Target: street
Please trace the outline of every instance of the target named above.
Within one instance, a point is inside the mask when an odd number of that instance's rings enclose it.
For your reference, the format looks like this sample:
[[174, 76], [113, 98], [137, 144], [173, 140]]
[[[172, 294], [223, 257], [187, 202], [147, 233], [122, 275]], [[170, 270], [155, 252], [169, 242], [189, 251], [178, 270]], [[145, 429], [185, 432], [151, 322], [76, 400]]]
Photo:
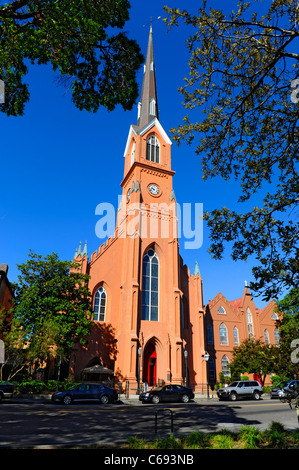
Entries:
[[174, 404], [144, 405], [136, 400], [124, 400], [117, 403], [105, 405], [95, 403], [78, 403], [67, 406], [50, 402], [32, 403], [20, 402], [12, 400], [3, 401], [0, 406], [0, 448], [21, 448], [67, 446], [85, 446], [95, 444], [104, 445], [119, 444], [126, 441], [131, 436], [143, 437], [152, 440], [158, 437], [163, 437], [171, 433], [171, 423], [174, 435], [185, 434], [195, 430], [212, 432], [224, 429], [236, 431], [243, 425], [251, 425], [263, 430], [268, 428], [272, 421], [277, 421], [283, 424], [286, 429], [293, 430], [298, 429], [297, 415], [295, 410], [277, 400], [263, 399], [257, 402], [252, 400], [233, 402], [220, 402], [216, 399], [210, 400], [205, 399], [195, 400], [187, 404]]

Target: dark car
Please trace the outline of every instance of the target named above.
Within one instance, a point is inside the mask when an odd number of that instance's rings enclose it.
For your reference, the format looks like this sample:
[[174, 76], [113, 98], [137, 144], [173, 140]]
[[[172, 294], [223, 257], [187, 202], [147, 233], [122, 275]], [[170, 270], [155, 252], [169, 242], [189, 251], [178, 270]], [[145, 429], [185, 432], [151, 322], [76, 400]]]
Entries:
[[0, 402], [1, 402], [3, 398], [12, 398], [14, 393], [14, 385], [10, 383], [6, 382], [7, 383], [0, 383]]
[[294, 398], [298, 395], [299, 389], [299, 380], [289, 380], [286, 385], [282, 386], [284, 387], [278, 391], [279, 398], [281, 399], [286, 398], [290, 393]]
[[94, 384], [84, 383], [79, 385], [78, 385], [71, 389], [66, 391], [56, 392], [52, 395], [52, 402], [60, 401], [67, 405], [71, 404], [75, 400], [81, 401], [86, 400], [95, 400], [99, 401], [104, 404], [118, 400], [118, 395], [116, 390], [107, 387], [101, 384]]
[[282, 381], [276, 386], [270, 389], [270, 393], [271, 399], [275, 398], [279, 398], [279, 394], [278, 392], [284, 387], [288, 384], [288, 381]]
[[194, 398], [194, 393], [192, 389], [179, 385], [166, 385], [154, 388], [147, 392], [140, 394], [139, 399], [141, 401], [144, 403], [149, 402], [156, 404], [160, 402], [180, 402], [187, 403]]

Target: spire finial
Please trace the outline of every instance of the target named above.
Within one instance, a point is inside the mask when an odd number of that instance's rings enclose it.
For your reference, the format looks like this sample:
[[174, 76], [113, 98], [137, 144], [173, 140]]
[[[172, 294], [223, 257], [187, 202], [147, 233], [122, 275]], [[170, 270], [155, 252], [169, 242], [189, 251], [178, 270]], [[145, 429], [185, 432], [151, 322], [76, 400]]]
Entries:
[[[141, 97], [140, 102], [138, 108], [138, 117], [137, 124], [140, 128], [144, 128], [147, 124], [156, 118], [159, 119], [158, 110], [158, 105], [156, 85], [155, 68], [153, 45], [152, 23], [156, 20], [151, 19], [150, 24], [150, 28], [146, 60], [144, 68], [143, 82], [142, 86]], [[155, 18], [157, 19], [161, 17]]]

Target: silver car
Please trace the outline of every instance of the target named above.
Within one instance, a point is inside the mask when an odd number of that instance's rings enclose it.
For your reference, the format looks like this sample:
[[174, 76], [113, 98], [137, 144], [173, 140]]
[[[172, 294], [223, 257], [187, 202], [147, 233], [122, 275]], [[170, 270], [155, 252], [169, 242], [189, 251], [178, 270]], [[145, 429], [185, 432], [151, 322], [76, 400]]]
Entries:
[[243, 380], [245, 381], [235, 381], [228, 385], [227, 387], [221, 388], [216, 392], [220, 400], [225, 399], [233, 400], [234, 401], [238, 399], [245, 398], [251, 398], [259, 400], [263, 392], [261, 384], [257, 381]]

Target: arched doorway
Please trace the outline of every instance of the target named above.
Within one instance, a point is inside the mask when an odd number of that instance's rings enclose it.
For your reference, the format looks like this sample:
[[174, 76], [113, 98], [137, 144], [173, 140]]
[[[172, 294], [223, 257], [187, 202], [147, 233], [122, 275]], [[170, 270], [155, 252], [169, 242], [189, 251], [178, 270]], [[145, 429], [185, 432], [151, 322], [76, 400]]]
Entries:
[[148, 384], [150, 386], [155, 386], [157, 382], [157, 352], [155, 346], [152, 342], [149, 342], [145, 348], [144, 354], [143, 367], [143, 382]]

